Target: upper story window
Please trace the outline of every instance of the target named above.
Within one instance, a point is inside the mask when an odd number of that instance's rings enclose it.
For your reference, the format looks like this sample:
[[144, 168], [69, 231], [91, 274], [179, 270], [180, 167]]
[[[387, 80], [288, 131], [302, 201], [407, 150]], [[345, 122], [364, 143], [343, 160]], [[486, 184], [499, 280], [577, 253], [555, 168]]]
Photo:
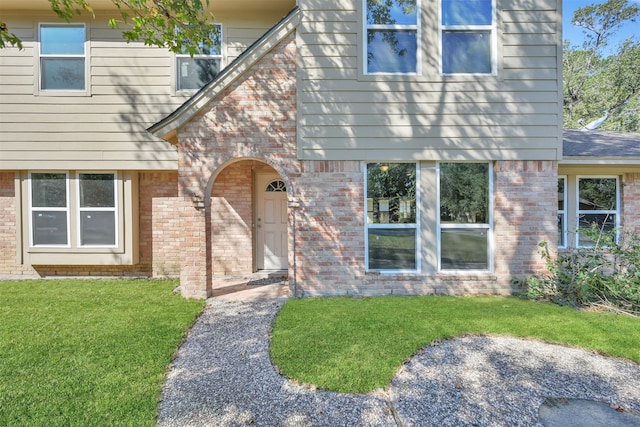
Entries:
[[495, 49], [495, 0], [441, 0], [441, 65], [443, 74], [495, 74], [496, 70]]
[[367, 74], [385, 73], [400, 74], [418, 74], [420, 36], [419, 35], [419, 0], [364, 0], [365, 20], [365, 34], [366, 58], [365, 69]]
[[41, 24], [39, 30], [40, 49], [39, 53], [40, 61], [40, 90], [47, 91], [51, 90], [78, 91], [86, 90], [86, 32], [84, 24]]
[[176, 74], [177, 78], [176, 85], [176, 90], [198, 90], [211, 80], [218, 74], [222, 67], [222, 25], [216, 24], [217, 31], [211, 37], [210, 43], [200, 42], [197, 46], [197, 51], [192, 58], [186, 50], [181, 54], [176, 54]]

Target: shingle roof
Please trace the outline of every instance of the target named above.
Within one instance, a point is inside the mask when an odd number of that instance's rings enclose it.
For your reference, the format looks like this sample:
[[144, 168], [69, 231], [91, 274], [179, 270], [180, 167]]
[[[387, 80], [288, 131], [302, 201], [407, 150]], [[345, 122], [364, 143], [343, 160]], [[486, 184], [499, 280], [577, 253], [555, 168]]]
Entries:
[[627, 159], [636, 158], [640, 159], [640, 133], [627, 133], [597, 130], [564, 129], [563, 134], [563, 158], [580, 158], [586, 160], [595, 158], [604, 159]]

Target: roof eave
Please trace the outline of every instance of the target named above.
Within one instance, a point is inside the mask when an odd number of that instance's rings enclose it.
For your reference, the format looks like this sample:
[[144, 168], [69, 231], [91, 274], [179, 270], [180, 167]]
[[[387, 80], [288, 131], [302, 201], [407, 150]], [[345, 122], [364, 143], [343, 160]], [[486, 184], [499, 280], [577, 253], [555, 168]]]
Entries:
[[301, 10], [296, 6], [286, 17], [273, 27], [216, 76], [213, 80], [196, 93], [172, 113], [157, 123], [148, 128], [147, 131], [154, 135], [175, 144], [177, 130], [208, 105], [211, 100], [232, 84], [282, 40], [294, 31], [301, 22]]

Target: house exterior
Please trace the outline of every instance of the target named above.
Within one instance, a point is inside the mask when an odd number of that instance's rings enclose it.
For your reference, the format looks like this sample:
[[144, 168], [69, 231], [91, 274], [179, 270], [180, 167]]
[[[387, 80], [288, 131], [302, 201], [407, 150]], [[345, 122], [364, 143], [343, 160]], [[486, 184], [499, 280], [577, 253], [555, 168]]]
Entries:
[[25, 49], [0, 50], [0, 215], [0, 275], [15, 277], [74, 275], [180, 276], [182, 295], [198, 298], [210, 297], [213, 278], [284, 269], [297, 296], [334, 295], [513, 293], [528, 276], [546, 271], [537, 246], [543, 239], [559, 249], [590, 243], [574, 231], [592, 222], [640, 230], [640, 157], [634, 135], [621, 137], [629, 150], [609, 152], [605, 139], [597, 144], [604, 151], [591, 152], [582, 145], [596, 134], [568, 132], [563, 149], [561, 0], [417, 0], [384, 2], [375, 0], [213, 1], [213, 11], [221, 26], [215, 45], [194, 58], [136, 44], [124, 44], [118, 31], [107, 28], [108, 2], [91, 18], [60, 24], [39, 2], [4, 0], [1, 15], [24, 41]]

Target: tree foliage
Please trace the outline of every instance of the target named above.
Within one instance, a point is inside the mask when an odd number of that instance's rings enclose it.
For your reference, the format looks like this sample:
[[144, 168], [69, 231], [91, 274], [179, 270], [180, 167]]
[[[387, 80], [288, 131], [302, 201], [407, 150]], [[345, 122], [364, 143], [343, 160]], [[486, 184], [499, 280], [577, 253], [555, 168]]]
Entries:
[[606, 115], [608, 119], [602, 124], [602, 129], [625, 131], [640, 131], [640, 44], [636, 38], [630, 38], [624, 41], [609, 54], [604, 53], [613, 37], [623, 25], [636, 19], [640, 14], [640, 7], [630, 4], [628, 0], [609, 0], [603, 3], [591, 5], [577, 9], [573, 15], [572, 24], [582, 29], [585, 34], [585, 40], [581, 46], [572, 45], [565, 41], [563, 60], [564, 86], [564, 128], [578, 128]]
[[[140, 41], [147, 45], [167, 48], [173, 52], [194, 54], [198, 53], [198, 44], [213, 45], [212, 37], [217, 30], [213, 22], [213, 16], [206, 10], [209, 4], [208, 0], [111, 0], [117, 9], [117, 16], [109, 19], [109, 23], [112, 28], [124, 27], [123, 36], [127, 42]], [[87, 13], [95, 16], [90, 3], [86, 0], [48, 0], [52, 9], [58, 17], [68, 22], [75, 17]], [[0, 21], [0, 48], [15, 46], [22, 48], [21, 40], [11, 30], [5, 22]]]

